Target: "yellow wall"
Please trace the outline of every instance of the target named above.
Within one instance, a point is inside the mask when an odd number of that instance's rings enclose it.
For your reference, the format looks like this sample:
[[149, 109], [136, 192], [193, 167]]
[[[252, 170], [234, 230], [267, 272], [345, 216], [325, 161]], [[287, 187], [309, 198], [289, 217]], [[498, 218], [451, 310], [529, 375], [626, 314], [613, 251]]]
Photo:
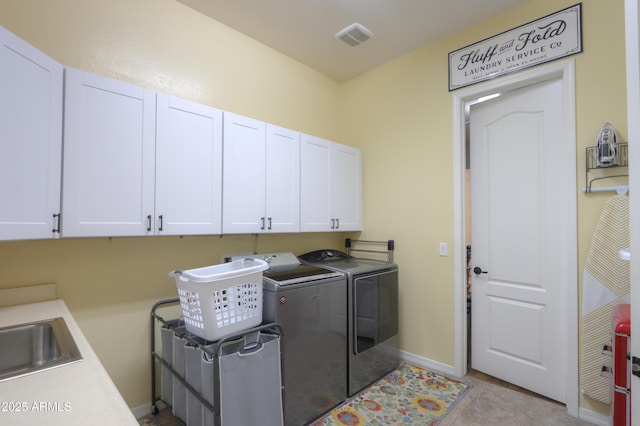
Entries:
[[0, 24], [63, 64], [180, 97], [329, 139], [338, 139], [336, 103], [339, 95], [339, 84], [321, 74], [238, 33], [173, 0], [100, 1], [94, 0], [28, 0], [24, 1], [0, 0]]
[[[438, 242], [448, 242], [451, 250], [453, 242], [453, 112], [452, 97], [448, 90], [448, 53], [572, 5], [575, 1], [534, 0], [517, 9], [399, 58], [343, 85], [341, 101], [342, 116], [346, 118], [344, 140], [364, 147], [364, 220], [368, 230], [394, 235], [398, 249], [395, 258], [402, 268], [400, 303], [401, 345], [403, 349], [446, 364], [453, 364], [454, 350], [454, 280], [453, 257], [438, 257]], [[584, 148], [593, 145], [602, 125], [608, 120], [616, 127], [622, 139], [626, 140], [626, 99], [624, 45], [624, 1], [611, 1], [585, 0], [583, 4], [583, 53], [574, 56], [576, 62], [577, 162], [578, 240], [579, 279], [594, 229], [604, 201], [612, 194], [581, 194], [585, 184]], [[580, 406], [607, 414], [608, 407], [583, 398]]]
[[[0, 0], [0, 24], [65, 65], [92, 72], [325, 138], [341, 141], [337, 126], [337, 106], [340, 86], [336, 82], [172, 0], [30, 0], [24, 1]], [[346, 234], [320, 234], [237, 236], [65, 239], [54, 241], [21, 241], [0, 243], [0, 288], [56, 282], [58, 294], [66, 303], [130, 407], [137, 407], [150, 401], [149, 311], [155, 301], [177, 295], [174, 281], [168, 278], [168, 271], [217, 264], [223, 253], [286, 251], [300, 253], [325, 247], [341, 248]]]
[[[55, 0], [0, 0], [0, 24], [66, 65], [86, 70], [322, 137], [363, 148], [365, 238], [378, 239], [394, 238], [397, 242], [396, 259], [401, 268], [401, 346], [405, 351], [446, 364], [453, 365], [453, 256], [439, 257], [438, 242], [448, 242], [453, 249], [452, 99], [447, 89], [447, 53], [576, 3], [572, 1], [533, 0], [518, 9], [413, 52], [342, 85], [171, 0]], [[252, 251], [290, 250], [298, 253], [326, 246], [340, 248], [344, 234], [306, 234], [271, 236], [160, 237], [17, 242], [0, 243], [0, 288], [57, 281], [59, 294], [68, 305], [131, 408], [148, 402], [148, 312], [154, 300], [175, 295], [175, 285], [165, 276], [169, 270], [217, 263], [221, 253]], [[578, 203], [579, 267], [581, 272], [595, 224], [607, 195], [578, 193], [584, 184], [584, 148], [591, 145], [605, 120], [614, 124], [624, 140], [626, 133], [626, 116], [623, 1], [584, 0], [583, 5], [583, 53], [575, 56], [576, 68]], [[582, 399], [582, 407], [606, 413], [606, 408]]]

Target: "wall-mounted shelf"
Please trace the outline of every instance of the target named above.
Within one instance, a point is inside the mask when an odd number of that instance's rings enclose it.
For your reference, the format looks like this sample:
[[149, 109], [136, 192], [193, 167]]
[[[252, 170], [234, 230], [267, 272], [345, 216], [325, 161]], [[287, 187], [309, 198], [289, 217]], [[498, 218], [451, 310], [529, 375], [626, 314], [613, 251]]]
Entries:
[[585, 188], [583, 188], [583, 192], [600, 192], [604, 190], [619, 191], [619, 186], [603, 188], [591, 188], [594, 181], [619, 177], [628, 177], [628, 169], [622, 169], [628, 167], [628, 143], [618, 143], [616, 156], [615, 160], [608, 164], [599, 164], [597, 156], [597, 147], [595, 146], [586, 148]]

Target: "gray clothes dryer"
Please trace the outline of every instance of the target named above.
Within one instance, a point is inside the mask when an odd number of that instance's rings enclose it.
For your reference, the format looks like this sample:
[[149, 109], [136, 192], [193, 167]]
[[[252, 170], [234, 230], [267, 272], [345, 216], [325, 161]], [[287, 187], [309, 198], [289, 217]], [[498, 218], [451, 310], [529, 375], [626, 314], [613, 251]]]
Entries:
[[347, 368], [347, 392], [350, 397], [397, 367], [400, 363], [398, 347], [398, 266], [392, 263], [375, 260], [357, 258], [336, 250], [319, 250], [298, 256], [303, 264], [313, 265], [345, 273], [347, 277]]

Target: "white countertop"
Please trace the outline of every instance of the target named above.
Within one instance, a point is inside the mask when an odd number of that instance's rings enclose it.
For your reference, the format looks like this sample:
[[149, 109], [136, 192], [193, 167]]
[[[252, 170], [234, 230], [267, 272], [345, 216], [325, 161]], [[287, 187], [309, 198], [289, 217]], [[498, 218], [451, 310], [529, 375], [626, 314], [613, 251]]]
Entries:
[[0, 424], [5, 425], [120, 425], [139, 425], [62, 300], [48, 301], [0, 308], [0, 327], [59, 317], [63, 317], [84, 359], [75, 363], [17, 378], [0, 382]]

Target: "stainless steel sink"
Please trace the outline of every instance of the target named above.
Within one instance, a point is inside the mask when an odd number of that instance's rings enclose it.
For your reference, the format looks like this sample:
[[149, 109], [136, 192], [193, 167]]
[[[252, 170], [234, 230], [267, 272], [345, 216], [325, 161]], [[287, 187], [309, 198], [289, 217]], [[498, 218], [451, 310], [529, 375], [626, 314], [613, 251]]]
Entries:
[[58, 367], [81, 360], [82, 356], [63, 318], [59, 317], [52, 319], [22, 324], [0, 328], [0, 381], [6, 380]]

